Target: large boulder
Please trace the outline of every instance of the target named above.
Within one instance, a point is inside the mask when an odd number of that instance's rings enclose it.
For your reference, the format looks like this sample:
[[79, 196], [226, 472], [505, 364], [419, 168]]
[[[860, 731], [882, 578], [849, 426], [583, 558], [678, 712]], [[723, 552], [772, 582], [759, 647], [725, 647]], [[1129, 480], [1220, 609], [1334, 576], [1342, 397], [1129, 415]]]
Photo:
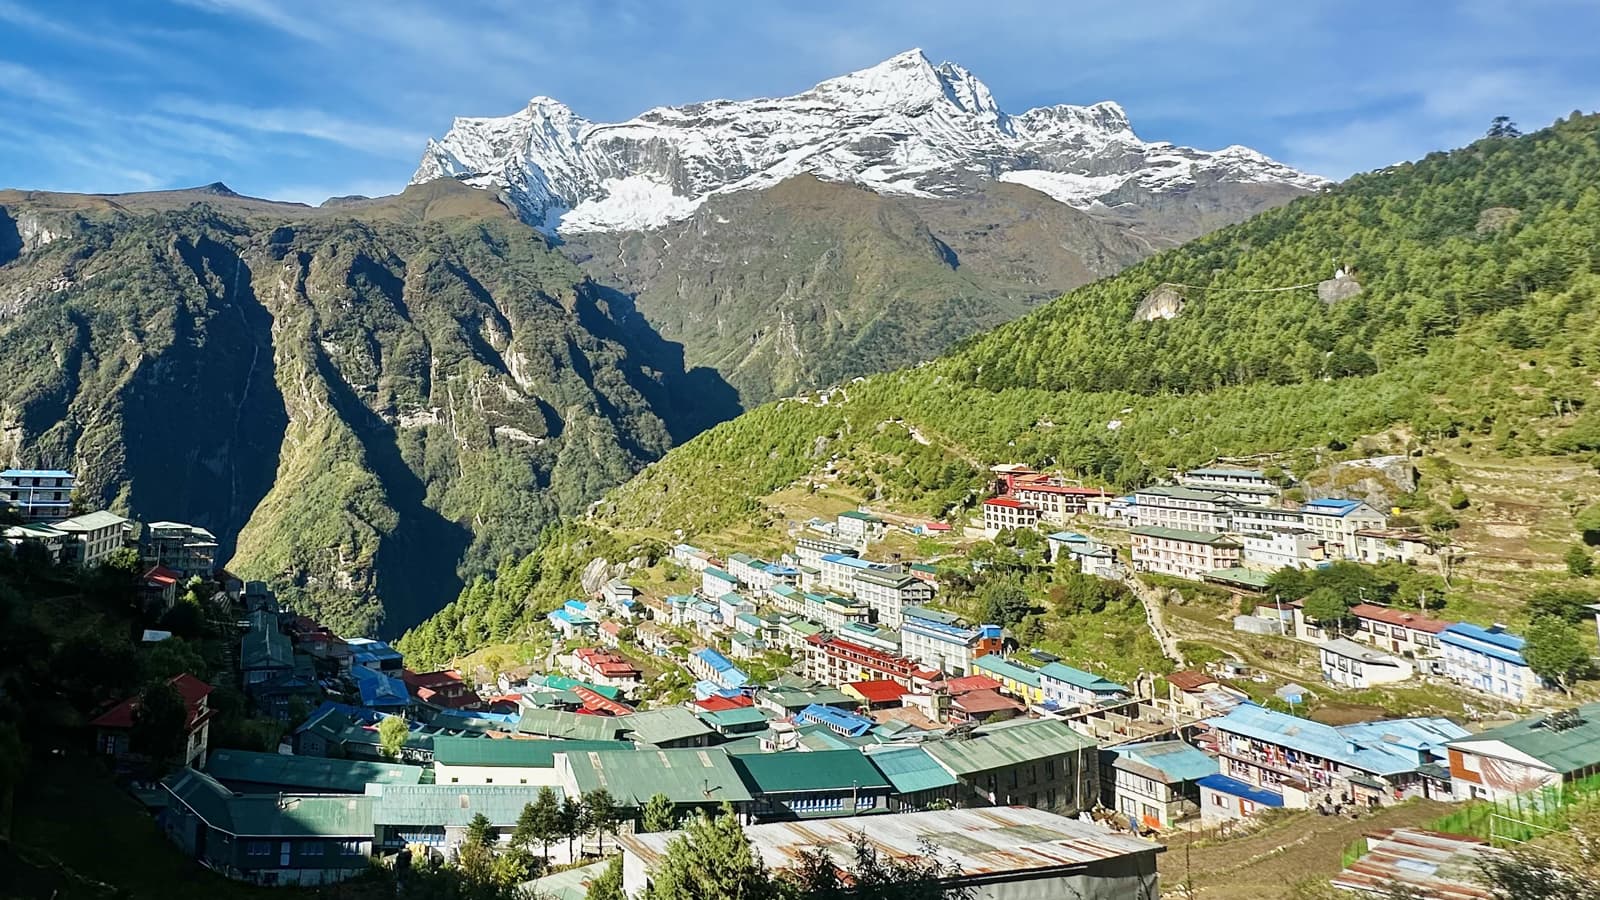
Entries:
[[1163, 283], [1146, 295], [1134, 314], [1134, 321], [1152, 321], [1173, 319], [1180, 314], [1185, 304], [1185, 299], [1179, 286], [1169, 283]]
[[1354, 278], [1347, 275], [1341, 277], [1337, 277], [1320, 282], [1317, 286], [1317, 293], [1319, 300], [1328, 305], [1351, 298], [1361, 293], [1362, 287]]

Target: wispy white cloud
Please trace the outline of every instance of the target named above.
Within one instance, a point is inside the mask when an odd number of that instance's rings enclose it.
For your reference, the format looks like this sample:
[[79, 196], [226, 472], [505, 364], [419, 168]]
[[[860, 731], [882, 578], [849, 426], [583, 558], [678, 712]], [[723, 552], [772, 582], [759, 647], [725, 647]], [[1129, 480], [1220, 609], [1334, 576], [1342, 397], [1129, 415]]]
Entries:
[[210, 103], [182, 97], [166, 97], [157, 102], [157, 108], [169, 114], [254, 132], [297, 136], [331, 143], [380, 156], [415, 156], [427, 137], [419, 133], [337, 116], [318, 109], [260, 108]]
[[118, 30], [82, 22], [69, 22], [44, 15], [36, 10], [19, 5], [11, 0], [0, 0], [0, 21], [49, 38], [114, 52], [133, 57], [148, 59], [154, 56], [149, 49], [123, 36]]
[[77, 92], [65, 83], [45, 75], [30, 67], [0, 59], [0, 92], [24, 99], [46, 104], [65, 107], [81, 103], [81, 99]]
[[[308, 7], [297, 10], [291, 5], [275, 0], [173, 0], [179, 5], [210, 13], [238, 17], [254, 21], [291, 36], [319, 43], [326, 43], [335, 36], [332, 32], [316, 24], [317, 15], [314, 8]], [[335, 8], [337, 4], [320, 4], [324, 9]]]

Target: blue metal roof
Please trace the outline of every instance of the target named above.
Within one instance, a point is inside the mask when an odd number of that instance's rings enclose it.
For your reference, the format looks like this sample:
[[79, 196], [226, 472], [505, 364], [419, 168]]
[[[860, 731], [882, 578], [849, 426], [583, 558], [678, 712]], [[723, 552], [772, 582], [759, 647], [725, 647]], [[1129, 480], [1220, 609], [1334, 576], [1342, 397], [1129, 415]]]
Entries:
[[352, 670], [364, 705], [370, 707], [388, 707], [409, 705], [410, 697], [406, 686], [402, 680], [364, 667], [357, 667]]
[[1218, 730], [1273, 744], [1333, 761], [1377, 775], [1391, 775], [1413, 771], [1426, 762], [1420, 751], [1443, 757], [1445, 742], [1468, 736], [1464, 729], [1444, 718], [1421, 718], [1385, 720], [1335, 727], [1244, 703], [1223, 716], [1206, 720], [1206, 724]]
[[812, 704], [799, 711], [795, 718], [797, 723], [813, 722], [824, 725], [837, 732], [849, 737], [858, 737], [870, 731], [875, 722], [871, 719], [827, 706]]
[[1166, 774], [1173, 782], [1197, 780], [1218, 772], [1217, 760], [1183, 741], [1169, 740], [1122, 745], [1111, 750], [1119, 758], [1125, 758], [1158, 770]]
[[1276, 808], [1283, 807], [1283, 797], [1279, 794], [1254, 787], [1246, 783], [1218, 773], [1206, 776], [1197, 780], [1199, 786], [1217, 791], [1221, 793], [1249, 800], [1259, 805]]
[[1337, 498], [1322, 498], [1309, 501], [1302, 505], [1302, 509], [1320, 514], [1329, 514], [1339, 516], [1348, 515], [1362, 505], [1362, 501]]
[[821, 561], [839, 564], [851, 568], [864, 570], [886, 568], [883, 564], [874, 563], [857, 557], [838, 554], [828, 554], [821, 557]]
[[731, 670], [736, 668], [733, 662], [719, 652], [711, 648], [703, 648], [694, 652], [695, 656], [703, 660], [714, 670], [720, 672]]
[[719, 568], [711, 566], [707, 566], [703, 571], [703, 575], [707, 575], [736, 584], [737, 580], [734, 576]]
[[7, 469], [0, 473], [0, 477], [11, 478], [25, 477], [72, 478], [74, 473], [63, 470], [23, 469]]
[[1084, 535], [1074, 532], [1067, 532], [1063, 531], [1050, 534], [1047, 539], [1063, 542], [1077, 543], [1084, 542], [1089, 542], [1091, 539]]
[[1519, 666], [1527, 666], [1521, 652], [1525, 644], [1524, 638], [1496, 628], [1488, 629], [1468, 623], [1461, 622], [1449, 625], [1440, 633], [1439, 638], [1442, 643], [1462, 648]]

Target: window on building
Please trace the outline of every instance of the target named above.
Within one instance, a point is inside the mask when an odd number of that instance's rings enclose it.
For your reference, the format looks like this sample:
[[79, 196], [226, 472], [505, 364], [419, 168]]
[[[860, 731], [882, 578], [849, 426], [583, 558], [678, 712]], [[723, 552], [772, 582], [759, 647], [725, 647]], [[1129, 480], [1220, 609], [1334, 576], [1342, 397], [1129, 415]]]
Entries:
[[300, 847], [300, 854], [304, 857], [320, 857], [324, 854], [325, 848], [324, 842], [315, 840], [303, 842]]
[[361, 855], [363, 851], [361, 841], [357, 840], [343, 840], [339, 842], [340, 854], [350, 856]]
[[250, 841], [246, 846], [246, 852], [248, 856], [255, 857], [266, 857], [271, 855], [273, 847], [271, 841]]

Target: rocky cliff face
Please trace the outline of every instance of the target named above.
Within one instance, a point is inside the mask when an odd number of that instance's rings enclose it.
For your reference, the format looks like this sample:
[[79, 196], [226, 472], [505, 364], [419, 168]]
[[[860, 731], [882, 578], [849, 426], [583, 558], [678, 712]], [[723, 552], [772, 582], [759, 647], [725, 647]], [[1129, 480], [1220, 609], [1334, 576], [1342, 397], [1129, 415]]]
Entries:
[[72, 466], [89, 499], [146, 517], [191, 520], [238, 544], [229, 567], [242, 576], [267, 578], [290, 601], [344, 630], [393, 633], [453, 598], [464, 575], [531, 546], [541, 525], [582, 506], [691, 433], [731, 413], [734, 395], [713, 374], [684, 372], [681, 353], [643, 329], [619, 325], [629, 315], [489, 196], [446, 182], [390, 199], [317, 210], [208, 195], [112, 198], [0, 194], [6, 217], [54, 240], [29, 242], [0, 272], [0, 358], [19, 361], [0, 390], [0, 451], [7, 461]]

